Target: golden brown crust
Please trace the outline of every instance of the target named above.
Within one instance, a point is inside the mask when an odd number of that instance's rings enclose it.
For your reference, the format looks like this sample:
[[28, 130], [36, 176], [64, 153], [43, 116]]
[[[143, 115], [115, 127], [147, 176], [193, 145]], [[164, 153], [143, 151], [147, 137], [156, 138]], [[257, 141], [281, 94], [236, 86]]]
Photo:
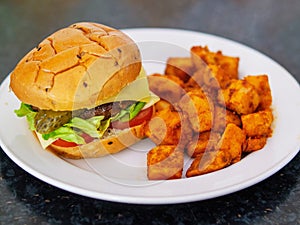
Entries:
[[18, 64], [12, 73], [10, 85], [11, 89], [22, 102], [32, 105], [42, 109], [49, 109], [58, 111], [63, 110], [73, 110], [83, 108], [91, 108], [101, 104], [101, 101], [113, 96], [129, 83], [135, 80], [139, 73], [141, 68], [141, 58], [139, 50], [135, 43], [126, 35], [120, 31], [104, 25], [86, 22], [77, 23], [57, 31], [45, 39], [35, 48], [30, 51]]
[[139, 125], [122, 131], [119, 133], [100, 140], [91, 142], [87, 144], [75, 147], [62, 147], [51, 144], [47, 149], [56, 154], [62, 157], [74, 159], [89, 158], [95, 158], [110, 154], [113, 154], [121, 151], [136, 143], [145, 137], [143, 129], [143, 125]]

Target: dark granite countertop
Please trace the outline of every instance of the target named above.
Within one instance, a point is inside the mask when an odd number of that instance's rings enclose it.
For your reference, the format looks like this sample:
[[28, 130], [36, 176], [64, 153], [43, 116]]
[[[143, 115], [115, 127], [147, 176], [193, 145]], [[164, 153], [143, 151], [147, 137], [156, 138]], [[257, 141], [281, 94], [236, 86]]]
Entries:
[[[299, 83], [300, 79], [300, 1], [296, 0], [277, 1], [273, 0], [230, 0], [226, 1], [220, 0], [143, 1], [139, 0], [109, 1], [81, 0], [45, 0], [41, 1], [1, 0], [0, 5], [0, 83], [6, 77], [23, 55], [47, 35], [59, 28], [80, 21], [93, 21], [119, 28], [146, 27], [166, 27], [195, 30], [228, 38], [240, 42], [258, 50], [274, 59], [289, 71]], [[93, 199], [70, 193], [52, 186], [27, 173], [12, 161], [1, 148], [0, 153], [0, 224], [171, 224], [228, 224], [291, 225], [300, 224], [300, 158], [299, 154], [281, 170], [265, 180], [255, 185], [232, 194], [208, 200], [183, 204], [161, 205], [142, 205], [117, 203]]]

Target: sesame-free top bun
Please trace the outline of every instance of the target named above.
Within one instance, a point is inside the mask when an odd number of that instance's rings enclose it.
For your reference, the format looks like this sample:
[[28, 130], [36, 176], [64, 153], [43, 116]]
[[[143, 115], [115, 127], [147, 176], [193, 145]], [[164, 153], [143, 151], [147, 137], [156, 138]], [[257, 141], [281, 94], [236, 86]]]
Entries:
[[118, 30], [101, 24], [86, 22], [80, 22], [59, 30], [54, 33], [45, 39], [35, 48], [30, 51], [18, 64], [11, 74], [10, 79], [10, 87], [20, 101], [32, 105], [41, 109], [47, 109], [56, 111], [73, 110], [84, 108], [92, 108], [100, 104], [104, 100], [110, 97], [117, 95], [121, 89], [131, 82], [135, 80], [141, 69], [141, 58], [139, 50], [135, 43], [126, 35]]

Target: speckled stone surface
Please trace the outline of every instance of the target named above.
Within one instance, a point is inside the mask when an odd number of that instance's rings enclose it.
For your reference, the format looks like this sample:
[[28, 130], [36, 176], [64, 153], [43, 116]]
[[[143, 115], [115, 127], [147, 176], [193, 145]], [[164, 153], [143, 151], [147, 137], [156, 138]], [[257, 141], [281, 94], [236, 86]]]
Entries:
[[[230, 0], [226, 1], [220, 0], [143, 1], [137, 0], [111, 1], [49, 0], [38, 1], [32, 0], [1, 0], [0, 5], [0, 82], [5, 78], [22, 56], [46, 36], [61, 27], [66, 26], [77, 21], [94, 21], [120, 28], [139, 27], [168, 27], [194, 30], [222, 36], [243, 43], [260, 51], [274, 59], [287, 69], [300, 82], [300, 1], [296, 0], [277, 1], [273, 0]], [[293, 225], [300, 224], [300, 158], [299, 154], [285, 167], [267, 179], [251, 187], [235, 193], [213, 199], [183, 204], [163, 205], [145, 205], [123, 204], [92, 199], [67, 192], [52, 186], [32, 176], [18, 166], [0, 149], [0, 224], [136, 224], [195, 224], [268, 225]]]

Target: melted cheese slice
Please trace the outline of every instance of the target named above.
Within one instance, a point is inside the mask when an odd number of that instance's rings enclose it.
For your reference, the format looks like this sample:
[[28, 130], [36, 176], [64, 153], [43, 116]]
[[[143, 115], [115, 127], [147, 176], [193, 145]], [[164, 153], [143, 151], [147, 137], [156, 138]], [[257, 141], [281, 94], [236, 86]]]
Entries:
[[149, 89], [148, 81], [146, 73], [143, 67], [137, 79], [126, 86], [120, 91], [118, 95], [109, 98], [102, 102], [102, 104], [113, 102], [128, 100], [138, 101], [142, 101], [147, 103], [153, 101], [155, 102], [152, 105], [159, 100], [159, 97], [153, 94]]
[[55, 141], [58, 139], [51, 139], [47, 140], [43, 139], [42, 135], [40, 133], [36, 132], [35, 131], [36, 136], [38, 139], [42, 147], [45, 149]]

